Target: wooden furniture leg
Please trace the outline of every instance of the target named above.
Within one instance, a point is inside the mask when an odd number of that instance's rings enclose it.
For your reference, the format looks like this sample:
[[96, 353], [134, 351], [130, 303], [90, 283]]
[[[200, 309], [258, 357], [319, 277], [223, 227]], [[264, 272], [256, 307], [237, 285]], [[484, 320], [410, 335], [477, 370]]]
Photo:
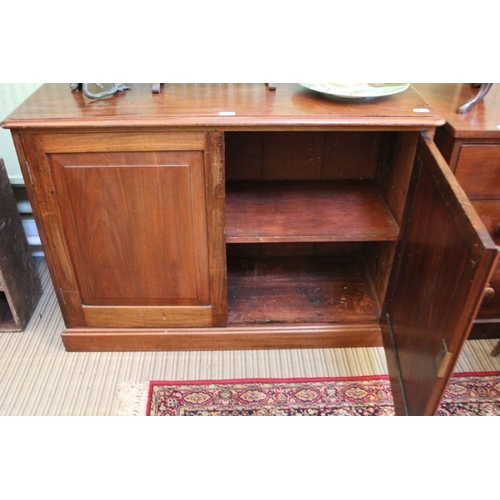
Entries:
[[495, 357], [499, 355], [500, 353], [500, 339], [498, 342], [491, 352], [491, 356]]

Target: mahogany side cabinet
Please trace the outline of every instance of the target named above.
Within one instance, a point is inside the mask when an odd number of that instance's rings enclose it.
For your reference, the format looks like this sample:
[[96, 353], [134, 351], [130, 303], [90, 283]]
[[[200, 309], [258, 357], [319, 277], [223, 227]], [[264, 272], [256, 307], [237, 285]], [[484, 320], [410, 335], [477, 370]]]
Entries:
[[[456, 112], [459, 105], [478, 92], [469, 84], [418, 84], [416, 88], [439, 112], [446, 120], [446, 124], [437, 129], [434, 140], [489, 232], [495, 243], [500, 245], [500, 86], [495, 83], [483, 100], [478, 103], [464, 116]], [[500, 338], [500, 266], [496, 266], [490, 281], [488, 289], [475, 321], [469, 338]]]
[[152, 94], [150, 84], [134, 84], [131, 89], [97, 102], [70, 90], [68, 84], [45, 84], [1, 124], [12, 132], [66, 327], [62, 340], [68, 351], [272, 349], [377, 346], [385, 347], [397, 414], [434, 415], [479, 308], [497, 258], [498, 248], [431, 137], [446, 120], [412, 87], [399, 94], [373, 100], [337, 100], [294, 84], [279, 84], [272, 93], [265, 84], [163, 84], [161, 92]]

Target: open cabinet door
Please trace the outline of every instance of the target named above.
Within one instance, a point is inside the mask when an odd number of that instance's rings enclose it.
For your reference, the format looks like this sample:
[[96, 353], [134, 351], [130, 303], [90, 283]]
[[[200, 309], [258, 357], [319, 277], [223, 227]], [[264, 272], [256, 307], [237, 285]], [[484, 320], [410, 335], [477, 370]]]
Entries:
[[482, 299], [485, 287], [497, 257], [498, 250], [448, 166], [427, 134], [422, 134], [419, 140], [407, 209], [406, 223], [396, 257], [382, 323], [385, 348], [397, 414], [418, 415], [432, 415], [436, 412]]

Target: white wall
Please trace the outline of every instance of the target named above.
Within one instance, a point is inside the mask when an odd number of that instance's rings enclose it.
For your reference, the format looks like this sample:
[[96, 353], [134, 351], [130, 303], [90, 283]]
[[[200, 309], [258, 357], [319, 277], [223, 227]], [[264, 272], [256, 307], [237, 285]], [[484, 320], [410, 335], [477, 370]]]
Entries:
[[[39, 83], [0, 83], [0, 122], [5, 118], [31, 94], [43, 84]], [[0, 156], [4, 160], [11, 183], [14, 185], [24, 184], [18, 160], [15, 151], [10, 131], [0, 128]]]

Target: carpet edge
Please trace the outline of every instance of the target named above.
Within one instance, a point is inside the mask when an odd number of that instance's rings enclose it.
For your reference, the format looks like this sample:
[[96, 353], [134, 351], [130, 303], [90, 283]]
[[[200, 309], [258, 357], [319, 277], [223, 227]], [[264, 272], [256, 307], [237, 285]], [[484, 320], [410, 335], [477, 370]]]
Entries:
[[[117, 392], [117, 397], [119, 401], [118, 416], [148, 416], [148, 410], [153, 386], [158, 385], [170, 385], [174, 386], [187, 385], [233, 384], [238, 383], [276, 383], [350, 381], [389, 380], [389, 375], [382, 375], [355, 376], [341, 377], [318, 377], [270, 378], [266, 377], [254, 378], [221, 379], [215, 380], [211, 379], [193, 380], [178, 380], [174, 381], [164, 380], [149, 380], [142, 383], [134, 383], [126, 382], [119, 384]], [[500, 371], [495, 371], [475, 372], [462, 372], [454, 373], [452, 379], [459, 378], [467, 379], [479, 376], [479, 377], [500, 376]]]
[[119, 408], [118, 406], [117, 416], [145, 416], [147, 412], [147, 408], [150, 383], [150, 381], [135, 384], [126, 382], [118, 384], [117, 391], [117, 398], [119, 402]]

